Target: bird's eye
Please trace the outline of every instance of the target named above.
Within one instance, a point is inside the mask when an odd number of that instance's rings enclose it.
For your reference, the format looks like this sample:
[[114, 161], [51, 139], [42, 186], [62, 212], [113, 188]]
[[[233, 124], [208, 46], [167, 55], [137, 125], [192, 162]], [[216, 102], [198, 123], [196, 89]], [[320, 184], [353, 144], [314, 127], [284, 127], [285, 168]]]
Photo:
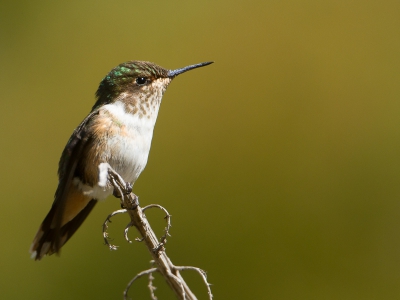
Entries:
[[136, 77], [136, 82], [139, 86], [143, 85], [147, 83], [147, 78], [143, 77], [138, 77], [137, 79]]

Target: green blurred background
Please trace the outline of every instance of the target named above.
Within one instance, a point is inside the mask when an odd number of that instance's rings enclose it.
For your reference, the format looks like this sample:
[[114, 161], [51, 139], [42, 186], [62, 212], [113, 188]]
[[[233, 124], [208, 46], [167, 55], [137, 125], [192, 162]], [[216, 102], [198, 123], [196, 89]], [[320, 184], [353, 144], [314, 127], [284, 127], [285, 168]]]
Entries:
[[[141, 243], [126, 244], [121, 233], [128, 220], [126, 216], [117, 217], [109, 230], [120, 250], [111, 253], [103, 244], [100, 227], [108, 213], [119, 208], [118, 201], [111, 198], [97, 206], [84, 225], [63, 249], [61, 257], [51, 256], [37, 263], [29, 258], [28, 249], [39, 225], [50, 207], [57, 182], [56, 172], [59, 156], [72, 131], [90, 111], [98, 84], [111, 68], [127, 60], [148, 60], [170, 69], [209, 60], [216, 64], [182, 75], [173, 82], [164, 97], [156, 127], [148, 166], [133, 188], [143, 204], [160, 203], [173, 214], [172, 237], [168, 240], [167, 252], [175, 264], [199, 266], [207, 271], [216, 299], [400, 299], [400, 1], [100, 1], [1, 1], [0, 10], [1, 166], [2, 199], [0, 224], [2, 232], [0, 287], [2, 299], [121, 299], [124, 286], [139, 271], [149, 268], [150, 257]], [[137, 299], [149, 299], [145, 279], [141, 279], [130, 294]], [[187, 278], [201, 300], [207, 297], [197, 275], [187, 273]], [[156, 277], [158, 299], [175, 299], [161, 278]], [[159, 235], [164, 227], [161, 212], [149, 212], [148, 216]]]

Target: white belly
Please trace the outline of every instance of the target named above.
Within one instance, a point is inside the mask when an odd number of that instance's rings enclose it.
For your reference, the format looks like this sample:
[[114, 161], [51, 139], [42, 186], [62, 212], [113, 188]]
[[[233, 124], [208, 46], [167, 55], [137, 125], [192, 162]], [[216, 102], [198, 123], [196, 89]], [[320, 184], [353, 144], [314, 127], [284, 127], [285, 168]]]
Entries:
[[125, 112], [124, 105], [120, 102], [106, 105], [102, 108], [105, 109], [116, 119], [123, 129], [120, 131], [124, 134], [110, 134], [105, 141], [105, 146], [102, 153], [100, 154], [101, 162], [99, 166], [99, 183], [92, 187], [82, 184], [77, 177], [73, 180], [85, 194], [100, 200], [105, 198], [112, 193], [113, 187], [105, 182], [107, 177], [105, 168], [100, 166], [103, 163], [107, 163], [127, 182], [134, 183], [146, 166], [151, 145], [154, 127], [158, 111], [158, 109], [152, 113], [150, 118], [145, 117], [139, 118], [139, 116], [130, 114]]
[[124, 106], [122, 102], [118, 102], [104, 106], [111, 114], [123, 124], [124, 128], [124, 134], [112, 136], [107, 141], [108, 150], [112, 152], [108, 155], [108, 163], [123, 177], [125, 181], [133, 183], [135, 181], [146, 166], [151, 145], [154, 127], [157, 116], [158, 110], [152, 112], [150, 118], [144, 117], [140, 118], [137, 114], [133, 115], [125, 112]]
[[133, 183], [138, 178], [140, 174], [146, 166], [151, 145], [152, 132], [147, 135], [140, 134], [135, 130], [131, 128], [131, 136], [115, 136], [107, 140], [107, 145], [110, 152], [104, 154], [107, 158], [106, 160], [111, 167], [120, 174], [125, 181]]

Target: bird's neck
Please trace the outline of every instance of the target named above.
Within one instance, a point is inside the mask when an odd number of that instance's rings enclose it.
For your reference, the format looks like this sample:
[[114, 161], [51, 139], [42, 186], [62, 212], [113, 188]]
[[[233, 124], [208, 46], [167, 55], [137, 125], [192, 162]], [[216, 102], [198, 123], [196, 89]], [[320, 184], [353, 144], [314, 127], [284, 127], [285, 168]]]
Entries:
[[135, 128], [139, 131], [146, 134], [152, 134], [153, 129], [157, 118], [160, 105], [161, 101], [161, 97], [152, 99], [146, 98], [135, 97], [131, 95], [127, 94], [121, 94], [116, 100], [111, 103], [104, 105], [104, 109], [111, 113], [115, 119], [122, 124], [130, 128]]

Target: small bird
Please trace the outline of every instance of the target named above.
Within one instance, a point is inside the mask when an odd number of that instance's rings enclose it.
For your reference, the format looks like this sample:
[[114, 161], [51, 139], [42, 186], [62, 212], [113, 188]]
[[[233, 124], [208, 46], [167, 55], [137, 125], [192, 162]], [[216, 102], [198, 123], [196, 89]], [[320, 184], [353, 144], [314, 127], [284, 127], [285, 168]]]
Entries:
[[67, 144], [60, 159], [58, 171], [59, 181], [51, 209], [40, 226], [31, 246], [30, 251], [33, 259], [39, 260], [44, 256], [59, 252], [61, 248], [71, 237], [84, 221], [98, 201], [104, 199], [113, 193], [114, 188], [108, 179], [108, 165], [112, 168], [128, 183], [133, 185], [145, 167], [147, 162], [152, 140], [153, 131], [163, 95], [171, 81], [178, 75], [190, 70], [208, 65], [213, 62], [205, 62], [174, 70], [167, 70], [153, 63], [144, 61], [129, 61], [119, 65], [110, 71], [107, 76], [103, 78], [96, 93], [97, 100], [90, 113], [74, 131]]

